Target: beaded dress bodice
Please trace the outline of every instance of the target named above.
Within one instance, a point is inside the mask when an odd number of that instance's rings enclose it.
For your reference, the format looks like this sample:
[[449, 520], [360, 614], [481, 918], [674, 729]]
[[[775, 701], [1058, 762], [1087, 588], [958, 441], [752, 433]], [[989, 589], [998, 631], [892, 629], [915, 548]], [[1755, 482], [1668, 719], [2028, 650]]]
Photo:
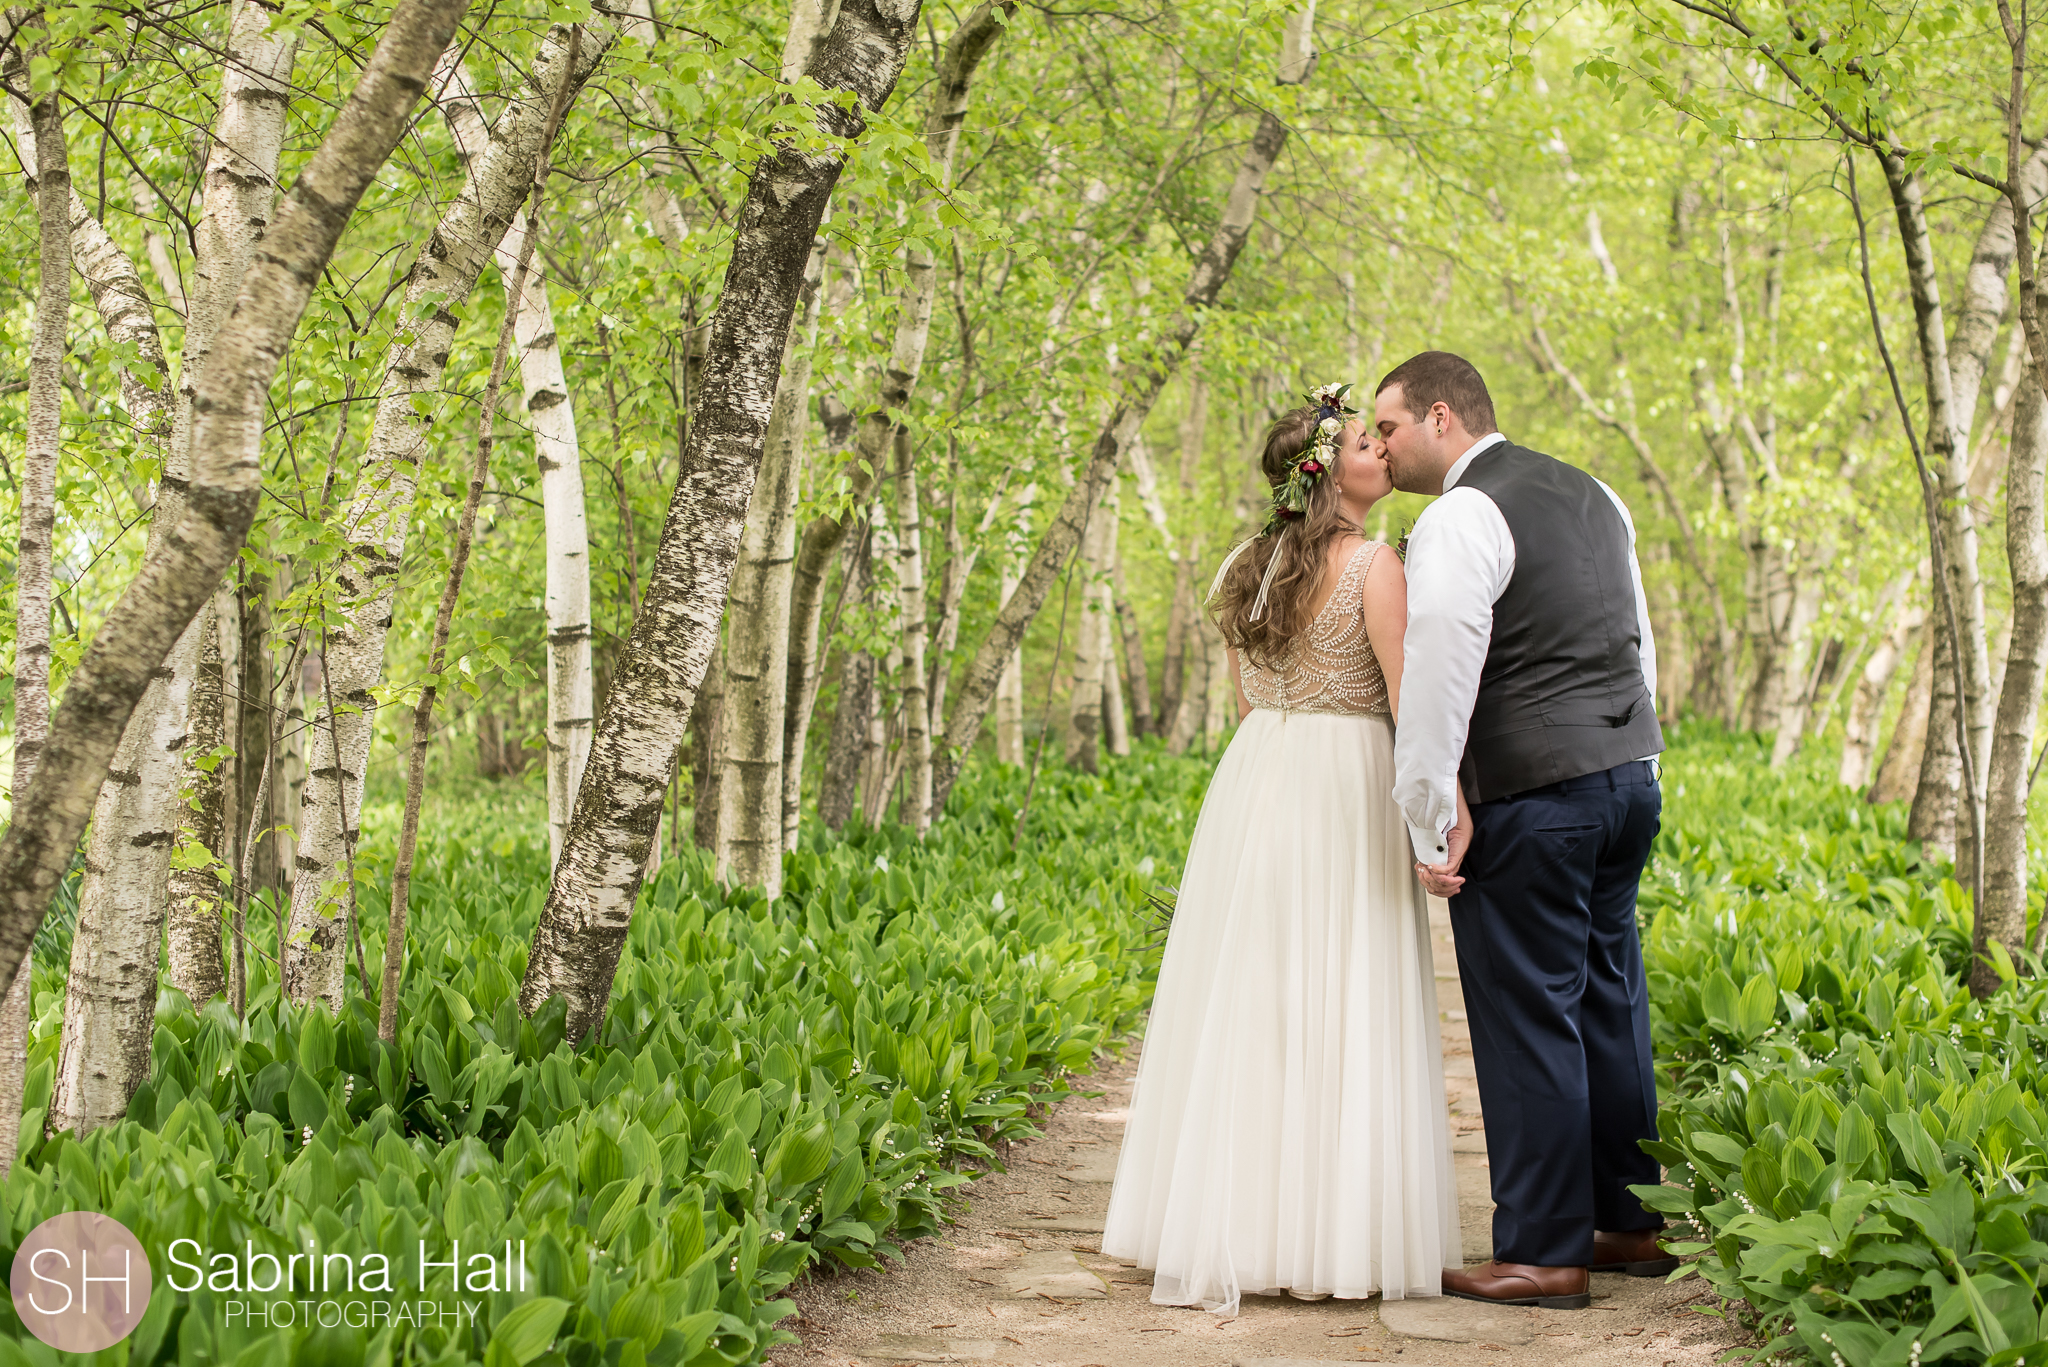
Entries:
[[1287, 712], [1330, 713], [1348, 715], [1384, 715], [1390, 713], [1385, 680], [1368, 638], [1363, 611], [1363, 585], [1372, 560], [1382, 543], [1367, 542], [1352, 554], [1340, 574], [1335, 591], [1307, 631], [1295, 639], [1277, 670], [1263, 668], [1240, 656], [1240, 680], [1245, 696], [1255, 708]]

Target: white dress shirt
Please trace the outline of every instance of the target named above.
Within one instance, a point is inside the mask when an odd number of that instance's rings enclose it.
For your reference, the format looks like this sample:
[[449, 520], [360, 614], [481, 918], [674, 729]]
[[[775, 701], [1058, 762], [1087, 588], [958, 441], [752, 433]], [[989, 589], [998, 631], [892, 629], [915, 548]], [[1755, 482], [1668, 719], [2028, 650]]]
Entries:
[[[1511, 581], [1516, 562], [1514, 538], [1497, 504], [1479, 489], [1456, 487], [1475, 456], [1507, 439], [1497, 432], [1479, 439], [1450, 467], [1443, 480], [1444, 493], [1421, 513], [1410, 533], [1406, 562], [1408, 620], [1404, 638], [1394, 797], [1406, 818], [1417, 860], [1428, 865], [1445, 862], [1445, 835], [1455, 822], [1458, 772], [1491, 638], [1493, 606]], [[1596, 480], [1620, 513], [1628, 531], [1630, 572], [1636, 600], [1644, 682], [1653, 700], [1656, 693], [1656, 657], [1646, 598], [1635, 550], [1635, 528], [1627, 508], [1609, 485]]]

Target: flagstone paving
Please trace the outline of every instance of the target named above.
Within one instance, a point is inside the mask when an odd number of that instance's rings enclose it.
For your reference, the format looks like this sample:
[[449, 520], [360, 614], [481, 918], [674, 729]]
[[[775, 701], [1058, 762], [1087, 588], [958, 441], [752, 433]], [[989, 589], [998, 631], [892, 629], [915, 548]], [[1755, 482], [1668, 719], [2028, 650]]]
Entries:
[[[1591, 1308], [1567, 1312], [1492, 1306], [1449, 1298], [1319, 1302], [1248, 1296], [1234, 1318], [1150, 1303], [1150, 1274], [1099, 1253], [1099, 1241], [1140, 1046], [1138, 1041], [1077, 1086], [1098, 1096], [1075, 1095], [1052, 1112], [1043, 1138], [1011, 1149], [1007, 1169], [959, 1189], [971, 1203], [947, 1235], [915, 1242], [897, 1267], [809, 1277], [789, 1292], [801, 1311], [783, 1324], [803, 1338], [770, 1356], [776, 1367], [898, 1367], [902, 1364], [985, 1363], [999, 1367], [1283, 1367], [1358, 1361], [1449, 1367], [1492, 1362], [1608, 1367], [1706, 1367], [1740, 1338], [1727, 1323], [1689, 1308], [1716, 1304], [1701, 1282], [1597, 1276]], [[1462, 999], [1443, 905], [1431, 902], [1447, 1087], [1466, 1259], [1477, 1263], [1487, 1257], [1491, 1211], [1485, 1148]]]

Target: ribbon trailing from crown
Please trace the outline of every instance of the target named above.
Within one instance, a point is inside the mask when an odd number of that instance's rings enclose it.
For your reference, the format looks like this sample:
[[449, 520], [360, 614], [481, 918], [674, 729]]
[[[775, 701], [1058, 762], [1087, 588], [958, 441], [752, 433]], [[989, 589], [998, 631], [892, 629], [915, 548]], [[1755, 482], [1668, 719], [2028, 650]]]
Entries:
[[[1351, 384], [1330, 383], [1319, 387], [1304, 397], [1316, 408], [1315, 424], [1307, 443], [1290, 468], [1286, 479], [1274, 487], [1272, 509], [1267, 523], [1259, 535], [1262, 539], [1307, 516], [1309, 495], [1317, 482], [1334, 467], [1344, 423], [1358, 412], [1345, 403]], [[1264, 619], [1269, 589], [1280, 558], [1277, 546], [1269, 558], [1257, 598], [1248, 619], [1254, 623]]]

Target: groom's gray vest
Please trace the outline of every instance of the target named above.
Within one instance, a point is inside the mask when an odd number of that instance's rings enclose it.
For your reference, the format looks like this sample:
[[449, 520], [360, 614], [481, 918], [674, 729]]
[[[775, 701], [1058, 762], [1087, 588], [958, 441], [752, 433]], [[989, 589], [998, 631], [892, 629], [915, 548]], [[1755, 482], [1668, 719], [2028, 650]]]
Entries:
[[1644, 685], [1627, 526], [1612, 500], [1593, 477], [1557, 459], [1504, 442], [1475, 457], [1457, 484], [1486, 493], [1501, 510], [1515, 544], [1515, 570], [1494, 608], [1491, 638], [1459, 774], [1469, 803], [1488, 801], [1660, 753], [1665, 747], [1653, 700]]

